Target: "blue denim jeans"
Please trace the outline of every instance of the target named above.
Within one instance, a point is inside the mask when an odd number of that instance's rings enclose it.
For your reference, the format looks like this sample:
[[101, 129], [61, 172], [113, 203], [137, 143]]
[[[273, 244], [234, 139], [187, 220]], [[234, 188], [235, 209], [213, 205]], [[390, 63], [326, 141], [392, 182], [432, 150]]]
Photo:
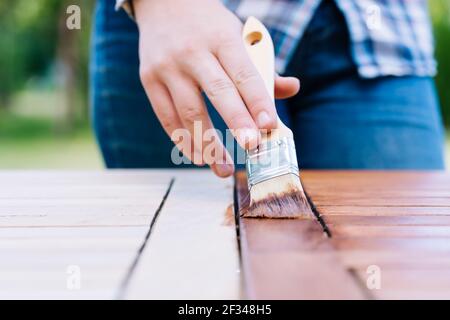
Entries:
[[[277, 108], [281, 118], [294, 132], [300, 168], [409, 169], [440, 169], [444, 168], [443, 153], [443, 129], [433, 79], [428, 77], [405, 76], [364, 79], [359, 76], [351, 56], [348, 31], [342, 14], [332, 1], [324, 1], [313, 18], [285, 73], [299, 77], [302, 84], [301, 92], [294, 98], [277, 102]], [[164, 132], [152, 110], [139, 79], [138, 32], [136, 25], [123, 11], [115, 12], [110, 0], [98, 0], [95, 15], [95, 25], [92, 42], [91, 71], [92, 115], [94, 128], [107, 168], [158, 168], [175, 166], [170, 157], [173, 144]], [[208, 106], [212, 119], [218, 129], [225, 130], [225, 126], [213, 107]]]

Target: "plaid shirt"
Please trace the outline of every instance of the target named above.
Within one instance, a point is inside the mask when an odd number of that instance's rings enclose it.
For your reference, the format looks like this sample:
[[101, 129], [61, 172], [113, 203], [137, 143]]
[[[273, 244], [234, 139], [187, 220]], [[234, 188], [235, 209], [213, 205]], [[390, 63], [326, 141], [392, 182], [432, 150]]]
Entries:
[[[362, 77], [369, 78], [386, 75], [406, 75], [431, 76], [436, 73], [436, 63], [433, 56], [433, 40], [427, 4], [427, 0], [333, 0], [344, 14], [350, 33], [353, 58]], [[264, 23], [271, 33], [275, 44], [277, 72], [283, 72], [321, 0], [222, 0], [227, 7], [243, 20], [250, 16], [254, 16]]]
[[[436, 63], [433, 52], [434, 48], [430, 22], [427, 4], [427, 0], [334, 0], [346, 18], [351, 39], [352, 54], [360, 76], [367, 78], [388, 75], [400, 76], [404, 75], [433, 76], [436, 72]], [[277, 72], [283, 73], [310, 20], [321, 2], [331, 0], [222, 0], [225, 5], [243, 21], [249, 16], [254, 16], [264, 23], [269, 30], [274, 40]], [[124, 6], [128, 12], [132, 11], [127, 0], [116, 0], [116, 7]]]

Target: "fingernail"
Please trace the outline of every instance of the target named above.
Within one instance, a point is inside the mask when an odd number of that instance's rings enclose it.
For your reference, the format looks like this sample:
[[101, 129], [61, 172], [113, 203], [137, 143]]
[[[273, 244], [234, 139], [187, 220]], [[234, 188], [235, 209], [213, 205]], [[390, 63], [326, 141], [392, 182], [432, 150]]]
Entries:
[[261, 129], [266, 128], [271, 125], [272, 120], [271, 119], [269, 115], [266, 111], [262, 111], [258, 114], [257, 119], [257, 124]]
[[217, 164], [216, 169], [217, 167], [218, 174], [223, 177], [225, 177], [229, 176], [233, 173], [234, 169], [233, 165], [229, 164]]
[[243, 146], [257, 145], [258, 141], [258, 134], [257, 130], [253, 129], [246, 128], [244, 129], [239, 129], [238, 135], [237, 135], [240, 145]]

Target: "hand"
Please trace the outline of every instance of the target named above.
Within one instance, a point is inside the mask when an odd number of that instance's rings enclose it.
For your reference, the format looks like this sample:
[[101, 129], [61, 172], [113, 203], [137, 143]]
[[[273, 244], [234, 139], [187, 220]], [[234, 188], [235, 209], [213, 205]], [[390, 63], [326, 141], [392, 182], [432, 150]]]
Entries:
[[[140, 33], [139, 53], [140, 57], [140, 75], [142, 83], [158, 118], [170, 138], [176, 129], [183, 128], [189, 130], [194, 148], [191, 152], [184, 152], [185, 156], [198, 165], [205, 165], [205, 159], [201, 151], [209, 142], [194, 135], [194, 122], [201, 121], [203, 132], [213, 127], [201, 94], [202, 90], [206, 94], [229, 128], [234, 129], [236, 141], [244, 148], [257, 146], [260, 136], [259, 129], [272, 129], [276, 127], [277, 116], [274, 104], [266, 90], [262, 79], [248, 56], [241, 37], [242, 23], [217, 0], [134, 0], [135, 13]], [[225, 177], [233, 173], [234, 167], [230, 156], [219, 139], [215, 137], [217, 144], [216, 154], [219, 154], [223, 161], [206, 161], [218, 176]], [[275, 83], [276, 98], [284, 98], [295, 95], [299, 89], [299, 81], [295, 78], [287, 78], [277, 77]]]

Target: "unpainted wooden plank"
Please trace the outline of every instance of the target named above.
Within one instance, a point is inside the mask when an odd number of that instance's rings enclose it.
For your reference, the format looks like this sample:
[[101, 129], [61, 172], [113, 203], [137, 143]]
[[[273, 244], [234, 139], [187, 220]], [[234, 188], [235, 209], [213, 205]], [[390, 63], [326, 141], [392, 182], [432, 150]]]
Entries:
[[34, 227], [69, 226], [73, 227], [82, 226], [148, 226], [165, 192], [174, 172], [166, 171], [135, 171], [80, 172], [43, 172], [37, 171], [0, 172], [0, 189], [2, 194], [0, 204], [0, 228], [11, 227]]
[[[138, 249], [147, 229], [143, 227], [113, 227], [106, 228], [4, 228], [0, 236], [0, 297], [7, 299], [16, 298], [26, 299], [33, 298], [60, 299], [85, 298], [110, 299], [115, 298], [121, 281]], [[71, 280], [75, 277], [80, 280]], [[73, 283], [79, 283], [79, 287]]]
[[[40, 172], [30, 171], [0, 172], [0, 255], [0, 299], [95, 299], [116, 298], [121, 284], [145, 237], [150, 222], [168, 187], [173, 172], [141, 171], [76, 172]], [[69, 287], [71, 267], [79, 270], [80, 287]]]
[[230, 223], [226, 216], [227, 207], [232, 203], [233, 183], [231, 179], [219, 179], [210, 172], [206, 171], [178, 172], [172, 189], [161, 211], [156, 224], [136, 268], [125, 291], [124, 298], [131, 299], [236, 299], [241, 297], [238, 250], [235, 225]]
[[67, 185], [27, 186], [20, 187], [20, 186], [7, 187], [3, 186], [0, 190], [0, 198], [3, 202], [4, 200], [25, 199], [33, 200], [42, 199], [48, 200], [75, 199], [94, 199], [98, 200], [103, 199], [138, 199], [148, 199], [150, 191], [167, 188], [167, 179], [171, 177], [168, 175], [164, 177], [158, 177], [160, 181], [149, 181], [149, 184], [129, 184], [121, 185], [119, 176], [114, 184], [108, 185], [79, 185], [75, 186]]
[[[15, 187], [27, 187], [31, 186], [40, 187], [49, 187], [53, 186], [57, 187], [64, 186], [74, 187], [79, 186], [87, 186], [92, 187], [97, 186], [132, 185], [150, 185], [160, 183], [165, 183], [167, 176], [172, 176], [178, 170], [162, 169], [116, 169], [112, 170], [98, 170], [92, 171], [76, 170], [72, 171], [62, 170], [0, 170], [0, 188]], [[85, 182], [89, 182], [88, 186]]]

